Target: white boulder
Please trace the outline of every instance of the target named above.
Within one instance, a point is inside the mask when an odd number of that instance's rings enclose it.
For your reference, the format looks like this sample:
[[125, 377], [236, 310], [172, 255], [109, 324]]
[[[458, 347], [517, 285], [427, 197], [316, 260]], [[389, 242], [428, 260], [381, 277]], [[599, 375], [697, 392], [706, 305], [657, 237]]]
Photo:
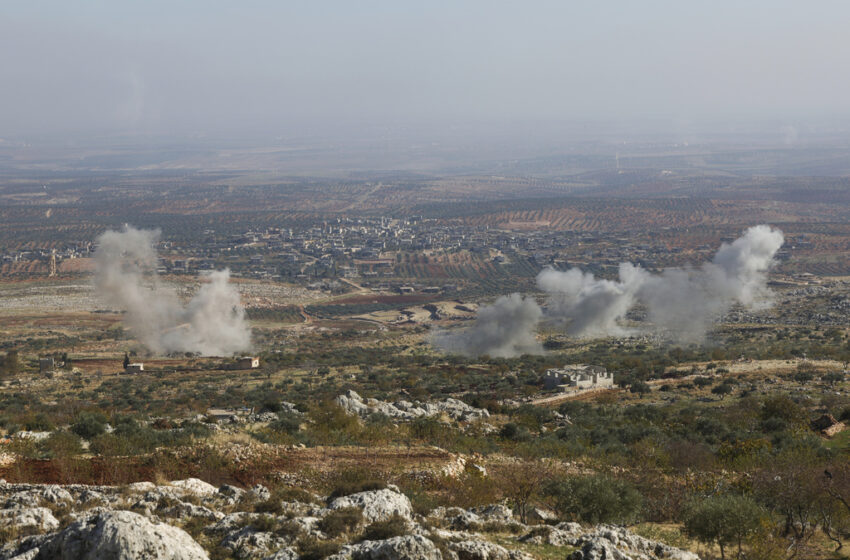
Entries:
[[412, 507], [409, 499], [392, 486], [381, 490], [365, 491], [334, 499], [327, 508], [334, 510], [349, 507], [357, 507], [361, 509], [367, 522], [384, 521], [396, 514], [408, 520], [412, 518]]
[[100, 513], [75, 522], [56, 534], [40, 546], [37, 558], [42, 559], [69, 560], [209, 560], [206, 552], [184, 530], [162, 523], [153, 523], [142, 516], [128, 511], [114, 511], [107, 513]]

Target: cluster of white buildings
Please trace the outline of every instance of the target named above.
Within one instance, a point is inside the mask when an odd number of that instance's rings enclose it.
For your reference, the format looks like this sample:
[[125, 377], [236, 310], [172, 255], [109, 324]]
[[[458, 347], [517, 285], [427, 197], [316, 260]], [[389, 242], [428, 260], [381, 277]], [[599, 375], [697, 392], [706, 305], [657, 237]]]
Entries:
[[544, 388], [548, 390], [556, 389], [567, 390], [575, 390], [614, 387], [613, 373], [607, 372], [606, 368], [600, 366], [584, 365], [570, 365], [563, 368], [548, 369], [543, 376]]

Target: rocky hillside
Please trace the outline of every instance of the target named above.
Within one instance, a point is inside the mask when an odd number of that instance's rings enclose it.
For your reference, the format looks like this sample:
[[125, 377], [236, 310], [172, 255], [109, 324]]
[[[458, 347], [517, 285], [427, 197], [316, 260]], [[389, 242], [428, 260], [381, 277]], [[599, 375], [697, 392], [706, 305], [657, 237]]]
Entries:
[[227, 485], [217, 488], [196, 478], [157, 485], [146, 481], [122, 487], [69, 485], [0, 484], [0, 560], [58, 559], [63, 560], [153, 560], [258, 559], [273, 560], [320, 559], [521, 560], [535, 558], [568, 558], [572, 560], [699, 560], [695, 554], [642, 538], [622, 528], [607, 526], [583, 527], [574, 523], [527, 525], [518, 522], [509, 508], [500, 504], [475, 509], [437, 508], [424, 517], [413, 513], [410, 500], [393, 485], [340, 492], [322, 498], [295, 487], [286, 495], [274, 495], [262, 485], [247, 490]]

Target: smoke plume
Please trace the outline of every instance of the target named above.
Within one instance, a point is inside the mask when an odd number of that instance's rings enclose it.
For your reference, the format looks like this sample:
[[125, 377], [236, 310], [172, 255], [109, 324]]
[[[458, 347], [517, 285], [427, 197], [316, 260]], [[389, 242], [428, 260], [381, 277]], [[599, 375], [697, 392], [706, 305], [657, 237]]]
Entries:
[[[622, 336], [649, 331], [671, 341], [685, 343], [702, 341], [712, 324], [737, 303], [752, 309], [769, 305], [771, 293], [766, 284], [767, 273], [785, 239], [780, 231], [765, 225], [750, 227], [731, 244], [723, 243], [712, 260], [698, 267], [672, 268], [655, 275], [630, 263], [621, 263], [617, 280], [598, 279], [592, 274], [575, 268], [565, 271], [546, 268], [537, 275], [537, 287], [546, 294], [546, 321], [566, 329], [569, 335], [579, 338]], [[443, 351], [474, 356], [484, 354], [499, 357], [509, 357], [527, 353], [542, 353], [542, 348], [533, 335], [543, 314], [534, 300], [513, 294], [498, 299], [493, 305], [482, 308], [472, 327], [453, 335], [445, 330], [432, 337], [432, 342]], [[645, 309], [650, 324], [631, 328], [623, 324], [626, 314], [638, 304]]]
[[201, 286], [188, 303], [183, 305], [172, 287], [161, 284], [157, 274], [157, 254], [155, 248], [159, 235], [159, 230], [140, 230], [126, 225], [123, 231], [107, 231], [98, 238], [98, 248], [95, 255], [96, 268], [95, 283], [100, 294], [109, 305], [125, 311], [124, 321], [135, 337], [153, 353], [192, 352], [204, 355], [229, 355], [250, 349], [250, 333], [237, 290], [229, 284], [229, 270], [221, 270], [204, 275]]
[[628, 263], [622, 263], [619, 270], [620, 281], [596, 279], [593, 274], [584, 272], [576, 268], [563, 272], [548, 268], [539, 273], [537, 279], [538, 287], [548, 294], [547, 303], [547, 316], [554, 322], [566, 327], [567, 331], [570, 335], [589, 338], [613, 335], [617, 336], [629, 334], [618, 322], [636, 302], [637, 290], [647, 275], [645, 271]]
[[639, 303], [644, 306], [655, 333], [677, 342], [697, 342], [703, 339], [709, 327], [736, 303], [751, 308], [768, 305], [770, 293], [766, 285], [766, 276], [776, 253], [784, 241], [782, 233], [765, 225], [750, 228], [731, 244], [724, 243], [711, 261], [698, 267], [672, 268], [655, 275], [628, 263], [620, 264], [618, 281], [600, 279], [576, 269], [561, 272], [550, 269], [542, 271], [537, 278], [538, 287], [548, 294], [547, 316], [555, 322], [566, 325], [568, 334], [584, 338], [619, 336], [633, 332], [621, 325], [626, 313]]
[[487, 355], [502, 358], [528, 354], [542, 354], [542, 347], [535, 337], [534, 331], [542, 316], [542, 311], [533, 298], [524, 298], [518, 293], [499, 297], [493, 304], [480, 308], [476, 319], [472, 326], [462, 331], [439, 331], [432, 336], [431, 341], [433, 345], [445, 352], [473, 356]]

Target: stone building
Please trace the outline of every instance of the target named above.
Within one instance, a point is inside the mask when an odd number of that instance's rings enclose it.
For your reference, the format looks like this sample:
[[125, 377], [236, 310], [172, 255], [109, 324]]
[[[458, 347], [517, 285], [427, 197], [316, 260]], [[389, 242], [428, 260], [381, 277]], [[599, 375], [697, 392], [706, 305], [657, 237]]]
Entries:
[[563, 368], [555, 368], [547, 370], [543, 377], [544, 386], [545, 390], [560, 389], [564, 390], [614, 387], [613, 374], [608, 372], [604, 367], [587, 365], [571, 365]]

